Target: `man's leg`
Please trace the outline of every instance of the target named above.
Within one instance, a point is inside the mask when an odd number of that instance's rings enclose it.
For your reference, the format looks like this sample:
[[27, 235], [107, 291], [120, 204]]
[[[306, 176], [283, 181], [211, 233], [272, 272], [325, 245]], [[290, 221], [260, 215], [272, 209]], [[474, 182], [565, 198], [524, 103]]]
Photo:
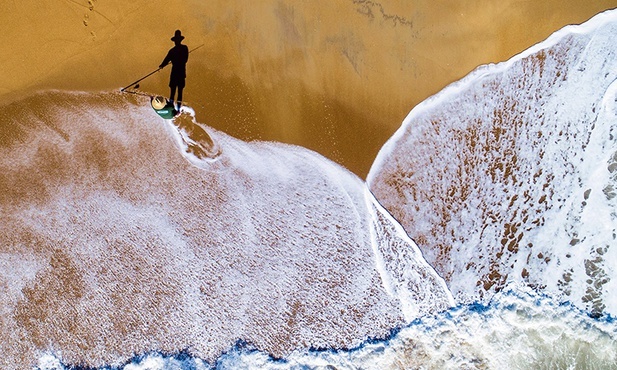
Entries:
[[176, 86], [175, 85], [171, 85], [173, 86], [170, 86], [171, 91], [170, 92], [170, 101], [173, 105], [176, 90]]
[[181, 105], [182, 99], [183, 86], [178, 86], [178, 94], [177, 109], [179, 110]]

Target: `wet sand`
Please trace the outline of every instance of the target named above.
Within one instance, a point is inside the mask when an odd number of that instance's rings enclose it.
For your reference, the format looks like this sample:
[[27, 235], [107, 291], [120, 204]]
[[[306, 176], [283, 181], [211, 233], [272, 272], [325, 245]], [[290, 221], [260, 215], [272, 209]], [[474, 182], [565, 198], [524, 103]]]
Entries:
[[[386, 213], [367, 193], [363, 180], [320, 155], [296, 146], [264, 142], [245, 143], [210, 128], [208, 138], [221, 147], [215, 159], [208, 155], [209, 141], [187, 116], [162, 123], [140, 99], [126, 99], [119, 93], [80, 93], [44, 92], [6, 106], [0, 114], [0, 201], [0, 339], [0, 369], [28, 369], [44, 353], [58, 353], [67, 364], [88, 366], [121, 365], [135, 355], [157, 350], [166, 353], [186, 352], [212, 362], [240, 339], [279, 358], [298, 348], [351, 348], [370, 338], [384, 338], [392, 328], [431, 312], [440, 311], [453, 304], [444, 283]], [[376, 266], [375, 259], [386, 261]]]
[[[172, 44], [169, 39], [177, 27], [186, 35], [185, 43], [191, 47], [206, 44], [191, 55], [184, 98], [197, 112], [197, 120], [244, 140], [261, 139], [298, 144], [317, 151], [364, 177], [381, 145], [390, 137], [413, 106], [482, 64], [502, 61], [538, 42], [566, 24], [581, 23], [602, 10], [617, 7], [617, 0], [585, 1], [397, 1], [340, 0], [316, 3], [284, 0], [249, 3], [245, 1], [170, 1], [166, 2], [102, 0], [68, 0], [61, 2], [48, 0], [34, 3], [14, 2], [4, 4], [0, 17], [3, 27], [4, 54], [0, 59], [0, 96], [5, 103], [39, 89], [98, 90], [117, 89], [156, 69]], [[147, 91], [167, 95], [168, 69], [144, 81], [140, 86]]]

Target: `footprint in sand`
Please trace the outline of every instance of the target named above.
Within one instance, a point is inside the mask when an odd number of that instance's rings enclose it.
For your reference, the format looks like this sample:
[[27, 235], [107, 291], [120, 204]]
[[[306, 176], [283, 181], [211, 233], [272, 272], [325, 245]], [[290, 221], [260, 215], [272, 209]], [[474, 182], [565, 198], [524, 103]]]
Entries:
[[[93, 12], [95, 8], [94, 3], [97, 0], [88, 0], [88, 8], [90, 12]], [[89, 14], [86, 13], [84, 16], [83, 22], [84, 26], [86, 26], [87, 28], [89, 21]]]

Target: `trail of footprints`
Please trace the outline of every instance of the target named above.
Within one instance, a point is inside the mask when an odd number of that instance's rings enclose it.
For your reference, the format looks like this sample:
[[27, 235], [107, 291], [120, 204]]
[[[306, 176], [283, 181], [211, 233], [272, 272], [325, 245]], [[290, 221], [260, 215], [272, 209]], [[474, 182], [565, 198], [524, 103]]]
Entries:
[[[83, 23], [85, 27], [88, 27], [89, 22], [90, 18], [90, 14], [95, 11], [95, 2], [98, 0], [88, 0], [88, 4], [87, 7], [89, 11], [89, 12], [84, 15], [83, 19]], [[93, 39], [93, 41], [96, 37], [95, 31], [91, 31], [90, 33]]]

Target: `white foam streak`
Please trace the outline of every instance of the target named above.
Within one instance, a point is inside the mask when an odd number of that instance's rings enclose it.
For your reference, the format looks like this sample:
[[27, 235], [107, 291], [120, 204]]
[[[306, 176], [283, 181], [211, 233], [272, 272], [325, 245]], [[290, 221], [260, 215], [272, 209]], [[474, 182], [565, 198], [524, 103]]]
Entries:
[[454, 300], [445, 282], [424, 259], [421, 252], [415, 243], [411, 240], [402, 227], [379, 203], [366, 186], [365, 197], [372, 219], [371, 235], [377, 270], [388, 293], [400, 301], [402, 310], [408, 323], [436, 309], [443, 310], [454, 305]]

